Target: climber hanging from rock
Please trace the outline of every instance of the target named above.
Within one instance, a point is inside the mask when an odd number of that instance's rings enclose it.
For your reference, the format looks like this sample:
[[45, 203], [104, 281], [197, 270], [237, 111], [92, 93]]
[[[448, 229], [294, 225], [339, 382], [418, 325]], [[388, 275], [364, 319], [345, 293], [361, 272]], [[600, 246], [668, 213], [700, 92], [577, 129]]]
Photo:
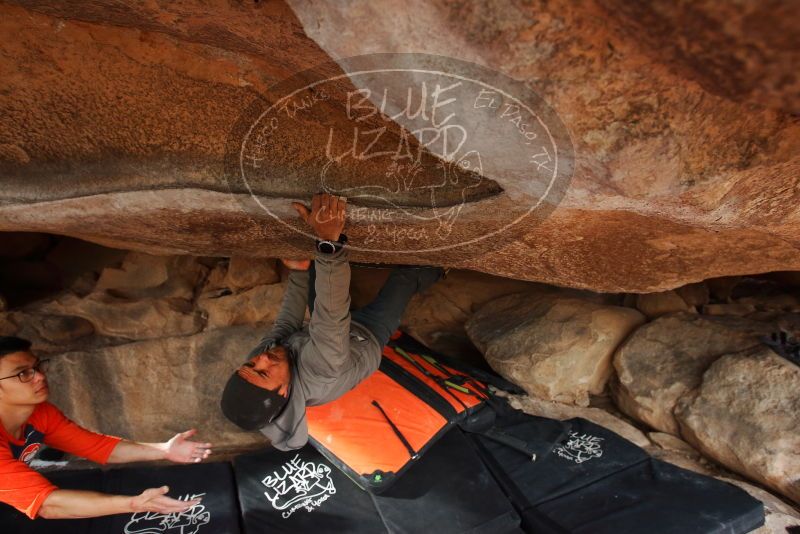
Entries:
[[88, 431], [69, 420], [54, 406], [48, 402], [49, 390], [45, 373], [48, 361], [40, 359], [30, 351], [31, 342], [17, 337], [0, 337], [0, 501], [10, 505], [33, 519], [39, 516], [50, 519], [61, 518], [83, 518], [125, 513], [150, 512], [165, 514], [183, 512], [199, 503], [199, 499], [181, 501], [166, 496], [169, 487], [147, 489], [137, 496], [114, 495], [90, 491], [59, 489], [29, 466], [40, 450], [48, 446], [103, 464], [159, 460], [167, 460], [178, 463], [197, 463], [208, 457], [211, 451], [211, 444], [191, 441], [194, 430], [181, 433], [164, 443], [139, 443]]
[[[378, 368], [383, 347], [398, 327], [407, 304], [414, 294], [427, 288], [440, 278], [444, 271], [435, 267], [395, 268], [377, 296], [370, 304], [351, 313], [349, 292], [351, 275], [346, 237], [343, 233], [347, 199], [324, 193], [313, 195], [311, 209], [299, 202], [291, 204], [299, 215], [313, 230], [317, 237], [313, 266], [306, 271], [304, 262], [284, 262], [292, 268], [280, 311], [271, 330], [229, 379], [222, 395], [221, 406], [226, 417], [245, 430], [259, 430], [280, 450], [298, 449], [308, 442], [308, 432], [305, 414], [306, 407], [327, 403], [345, 394]], [[310, 323], [304, 327], [303, 322], [307, 305], [311, 313]]]

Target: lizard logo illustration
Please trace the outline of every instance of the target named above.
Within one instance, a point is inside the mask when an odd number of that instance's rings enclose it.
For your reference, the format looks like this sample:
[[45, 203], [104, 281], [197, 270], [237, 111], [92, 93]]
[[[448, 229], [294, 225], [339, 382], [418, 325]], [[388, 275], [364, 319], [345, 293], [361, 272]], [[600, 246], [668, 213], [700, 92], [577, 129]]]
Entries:
[[603, 456], [602, 444], [603, 438], [587, 434], [579, 434], [576, 432], [570, 432], [570, 436], [566, 442], [554, 449], [554, 453], [561, 457], [579, 464]]
[[[131, 518], [124, 528], [124, 534], [198, 534], [202, 527], [210, 523], [211, 515], [202, 504], [197, 504], [185, 512], [166, 514], [151, 512], [139, 512], [132, 514]], [[205, 492], [200, 494], [188, 494], [183, 496], [178, 499], [186, 501], [204, 496]]]
[[331, 468], [326, 465], [303, 461], [298, 453], [294, 458], [283, 465], [280, 469], [265, 477], [261, 482], [267, 489], [264, 494], [275, 509], [283, 512], [282, 517], [287, 518], [298, 509], [303, 508], [312, 511], [337, 492], [330, 477]]

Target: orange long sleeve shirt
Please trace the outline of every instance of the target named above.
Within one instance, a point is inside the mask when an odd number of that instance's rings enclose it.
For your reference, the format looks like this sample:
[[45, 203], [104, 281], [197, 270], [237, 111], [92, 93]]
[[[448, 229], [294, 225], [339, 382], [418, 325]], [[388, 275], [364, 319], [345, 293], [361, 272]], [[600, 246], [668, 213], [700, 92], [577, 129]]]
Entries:
[[0, 423], [0, 502], [8, 504], [22, 512], [32, 519], [36, 517], [44, 501], [57, 487], [39, 473], [28, 466], [45, 445], [103, 464], [107, 461], [120, 439], [88, 431], [71, 421], [50, 403], [46, 402], [37, 406], [29, 419], [24, 425], [23, 438], [18, 440], [9, 435]]

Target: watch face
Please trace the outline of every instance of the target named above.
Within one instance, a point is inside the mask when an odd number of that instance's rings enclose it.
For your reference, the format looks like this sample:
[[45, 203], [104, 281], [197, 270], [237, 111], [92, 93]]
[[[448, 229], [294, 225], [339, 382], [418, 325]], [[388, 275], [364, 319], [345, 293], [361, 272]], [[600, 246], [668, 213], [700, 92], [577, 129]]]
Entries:
[[335, 247], [332, 243], [325, 241], [317, 244], [317, 247], [320, 252], [328, 254], [335, 252]]

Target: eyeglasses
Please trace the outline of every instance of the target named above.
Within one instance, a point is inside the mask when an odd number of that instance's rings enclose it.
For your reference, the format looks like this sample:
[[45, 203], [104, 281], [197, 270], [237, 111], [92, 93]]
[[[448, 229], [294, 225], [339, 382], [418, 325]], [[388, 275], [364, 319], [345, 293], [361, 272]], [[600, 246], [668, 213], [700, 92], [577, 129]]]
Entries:
[[4, 380], [13, 378], [17, 378], [24, 383], [30, 382], [35, 376], [36, 372], [42, 374], [46, 373], [50, 359], [45, 359], [43, 360], [39, 360], [34, 366], [25, 369], [14, 375], [0, 378], [0, 380]]

